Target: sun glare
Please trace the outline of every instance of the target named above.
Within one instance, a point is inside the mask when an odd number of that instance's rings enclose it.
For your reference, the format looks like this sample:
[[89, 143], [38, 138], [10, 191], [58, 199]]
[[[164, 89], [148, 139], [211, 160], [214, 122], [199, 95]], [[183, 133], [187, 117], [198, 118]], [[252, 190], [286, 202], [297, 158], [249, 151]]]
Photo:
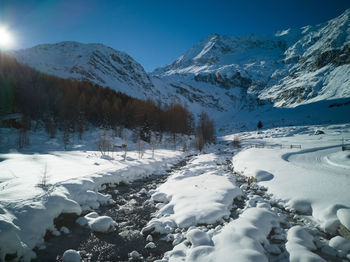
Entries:
[[0, 28], [0, 48], [9, 48], [11, 47], [13, 43], [13, 39], [10, 32], [5, 28], [1, 27]]

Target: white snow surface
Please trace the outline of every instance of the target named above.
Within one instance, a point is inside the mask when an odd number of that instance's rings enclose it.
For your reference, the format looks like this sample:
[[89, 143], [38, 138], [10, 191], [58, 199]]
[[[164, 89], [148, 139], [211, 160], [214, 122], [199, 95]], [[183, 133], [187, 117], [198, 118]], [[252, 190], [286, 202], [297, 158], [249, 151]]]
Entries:
[[67, 41], [54, 44], [42, 44], [31, 48], [20, 50], [10, 52], [19, 62], [26, 64], [42, 72], [64, 78], [69, 78], [93, 82], [102, 86], [108, 86], [113, 89], [125, 93], [134, 97], [143, 98], [149, 97], [157, 94], [149, 77], [141, 65], [125, 53], [100, 44], [85, 44]]
[[350, 232], [350, 208], [342, 208], [337, 211], [337, 216], [341, 224], [344, 225]]
[[221, 160], [214, 154], [210, 153], [206, 154], [202, 154], [194, 158], [187, 166], [185, 171], [178, 171], [171, 175], [166, 182], [156, 189], [152, 196], [153, 201], [162, 203], [156, 217], [151, 220], [145, 228], [146, 231], [151, 230], [162, 233], [169, 233], [176, 227], [187, 228], [201, 223], [208, 224], [214, 223], [229, 215], [233, 199], [234, 199], [242, 194], [240, 188], [235, 185], [234, 178], [229, 173], [217, 168], [216, 163]]
[[[179, 150], [156, 149], [153, 159], [151, 150], [146, 147], [143, 158], [139, 160], [138, 153], [135, 149], [136, 145], [129, 143], [127, 157], [125, 161], [122, 152], [109, 153], [108, 157], [102, 157], [100, 152], [96, 150], [95, 139], [101, 131], [94, 131], [86, 132], [82, 141], [77, 138], [72, 139], [77, 141], [65, 151], [62, 144], [56, 139], [49, 139], [45, 133], [40, 131], [35, 133], [30, 132], [29, 137], [32, 145], [24, 151], [19, 152], [13, 149], [6, 153], [0, 153], [0, 261], [4, 260], [6, 254], [18, 254], [17, 259], [28, 261], [35, 257], [33, 248], [43, 243], [46, 229], [59, 234], [52, 221], [62, 213], [73, 213], [80, 215], [82, 211], [97, 208], [101, 205], [113, 204], [111, 196], [97, 192], [104, 188], [103, 184], [117, 184], [121, 182], [129, 182], [153, 174], [159, 174], [169, 169], [170, 165], [176, 162], [182, 154]], [[102, 217], [92, 218], [87, 222], [93, 231], [104, 231], [116, 225], [110, 218]], [[13, 130], [0, 128], [2, 134], [0, 142], [1, 148], [12, 147], [18, 135]], [[45, 172], [48, 179], [46, 187], [38, 186]], [[119, 138], [115, 138], [115, 143], [126, 143]]]
[[226, 36], [215, 34], [206, 37], [171, 64], [156, 69], [149, 74], [128, 55], [101, 44], [85, 44], [74, 42], [63, 42], [55, 44], [45, 44], [22, 50], [10, 52], [19, 61], [46, 73], [66, 78], [90, 81], [139, 98], [158, 98], [165, 102], [177, 101], [186, 104], [192, 112], [199, 113], [204, 110], [217, 118], [231, 119], [238, 113], [242, 114], [253, 111], [258, 113], [266, 108], [261, 108], [262, 104], [269, 105], [272, 111], [274, 107], [292, 108], [302, 105], [347, 98], [343, 103], [349, 102], [350, 92], [348, 87], [350, 82], [349, 50], [350, 42], [350, 9], [339, 16], [322, 24], [294, 29], [286, 29], [270, 35]]
[[[349, 77], [350, 73], [349, 60], [344, 58], [349, 57], [348, 48], [350, 44], [350, 8], [341, 15], [324, 23], [314, 26], [306, 26], [299, 29], [288, 29], [269, 35], [229, 36], [214, 34], [205, 38], [171, 64], [156, 69], [150, 74], [159, 80], [154, 81], [156, 88], [161, 89], [164, 84], [168, 86], [167, 90], [173, 90], [173, 96], [181, 97], [188, 100], [189, 104], [206, 104], [206, 110], [215, 109], [219, 112], [223, 110], [233, 113], [243, 109], [257, 106], [257, 98], [272, 101], [275, 107], [294, 107], [304, 104], [350, 97], [349, 84]], [[211, 96], [215, 91], [218, 95], [223, 104], [217, 104], [215, 98]], [[237, 92], [241, 92], [241, 99], [236, 99]], [[241, 77], [248, 79], [249, 83], [241, 81]]]
[[[248, 177], [256, 177], [261, 185], [265, 186], [278, 198], [285, 200], [288, 208], [307, 215], [312, 215], [316, 222], [326, 231], [334, 233], [338, 227], [340, 220], [347, 227], [349, 226], [350, 190], [350, 177], [349, 173], [350, 161], [350, 151], [341, 151], [343, 137], [346, 144], [350, 142], [350, 127], [348, 123], [343, 125], [319, 126], [289, 127], [270, 129], [258, 132], [248, 132], [237, 134], [243, 142], [245, 148], [233, 157], [233, 165], [236, 171]], [[259, 179], [261, 172], [271, 174], [268, 179]], [[315, 130], [322, 130], [326, 134], [315, 135]], [[292, 145], [300, 145], [301, 149], [289, 147]], [[228, 136], [224, 139], [232, 140], [234, 136]], [[256, 145], [265, 146], [264, 148], [255, 148]]]
[[290, 255], [290, 262], [325, 262], [325, 260], [321, 258], [310, 250], [316, 250], [316, 246], [313, 242], [313, 237], [307, 230], [300, 226], [294, 226], [288, 230], [286, 248]]
[[267, 237], [271, 231], [272, 227], [278, 225], [280, 218], [275, 214], [264, 208], [248, 208], [239, 218], [227, 224], [221, 229], [216, 229], [209, 232], [204, 232], [198, 229], [192, 229], [187, 234], [187, 238], [192, 244], [190, 248], [186, 247], [183, 243], [175, 246], [173, 250], [166, 253], [164, 258], [168, 261], [186, 261], [193, 262], [197, 261], [210, 262], [220, 261], [221, 262], [232, 261], [233, 258], [238, 261], [268, 261], [264, 249], [262, 245], [268, 245]]

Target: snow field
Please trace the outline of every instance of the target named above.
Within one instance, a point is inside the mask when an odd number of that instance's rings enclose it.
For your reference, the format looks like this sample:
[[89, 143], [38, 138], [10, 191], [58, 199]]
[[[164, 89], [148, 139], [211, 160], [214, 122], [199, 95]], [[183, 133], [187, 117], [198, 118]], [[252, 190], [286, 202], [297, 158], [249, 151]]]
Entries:
[[[350, 203], [350, 177], [349, 173], [350, 163], [349, 152], [341, 151], [342, 136], [346, 142], [350, 140], [350, 125], [338, 125], [334, 126], [308, 127], [282, 128], [265, 130], [259, 133], [254, 132], [238, 134], [247, 146], [253, 144], [282, 144], [286, 145], [297, 144], [301, 145], [303, 149], [258, 148], [246, 148], [233, 157], [233, 165], [236, 171], [248, 177], [256, 177], [260, 184], [267, 187], [277, 198], [286, 200], [288, 208], [307, 215], [312, 215], [313, 219], [326, 231], [334, 234], [339, 225], [339, 221], [343, 220], [343, 225], [347, 227], [350, 217], [349, 213]], [[261, 172], [272, 174], [269, 179], [258, 179]], [[323, 130], [326, 134], [315, 135], [315, 131], [319, 129]], [[229, 136], [224, 139], [234, 139]]]
[[[125, 161], [123, 157], [123, 152], [110, 153], [108, 158], [102, 157], [100, 152], [92, 150], [97, 147], [91, 138], [96, 134], [92, 132], [86, 134], [85, 140], [66, 151], [62, 151], [62, 145], [47, 137], [44, 133], [30, 134], [31, 147], [26, 151], [0, 154], [0, 260], [4, 261], [6, 254], [17, 254], [16, 260], [29, 261], [36, 256], [32, 249], [36, 246], [42, 246], [44, 242], [43, 238], [47, 230], [51, 231], [55, 236], [59, 234], [52, 221], [62, 213], [74, 213], [78, 215], [84, 212], [97, 208], [101, 205], [113, 204], [111, 196], [99, 193], [98, 191], [104, 189], [106, 184], [113, 185], [123, 182], [127, 183], [149, 175], [162, 173], [178, 160], [182, 153], [176, 150], [156, 149], [154, 159], [150, 150], [146, 150], [142, 159], [138, 158], [138, 152], [134, 151], [136, 146], [131, 144]], [[109, 230], [116, 226], [108, 217], [85, 217], [88, 226], [94, 231], [104, 231]], [[44, 171], [48, 174], [48, 182], [46, 186], [37, 186]], [[16, 140], [13, 134], [7, 133], [9, 139]]]

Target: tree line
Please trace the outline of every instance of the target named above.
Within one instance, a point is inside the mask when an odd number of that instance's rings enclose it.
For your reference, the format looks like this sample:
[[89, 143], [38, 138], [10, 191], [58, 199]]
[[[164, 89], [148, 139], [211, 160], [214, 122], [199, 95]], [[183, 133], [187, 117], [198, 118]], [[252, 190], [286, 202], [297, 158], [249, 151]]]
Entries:
[[[169, 104], [163, 103], [159, 100], [155, 101], [151, 99], [141, 100], [113, 90], [90, 82], [66, 79], [42, 73], [26, 65], [20, 64], [11, 56], [0, 52], [0, 116], [11, 113], [21, 113], [26, 121], [22, 121], [24, 125], [29, 125], [32, 120], [40, 120], [44, 122], [48, 132], [54, 135], [57, 129], [82, 133], [88, 125], [101, 126], [108, 128], [114, 128], [121, 126], [127, 128], [140, 130], [142, 139], [148, 140], [147, 135], [150, 131], [188, 134], [193, 134], [201, 128], [196, 128], [193, 114], [183, 105], [174, 101]], [[209, 120], [206, 114], [205, 122]]]

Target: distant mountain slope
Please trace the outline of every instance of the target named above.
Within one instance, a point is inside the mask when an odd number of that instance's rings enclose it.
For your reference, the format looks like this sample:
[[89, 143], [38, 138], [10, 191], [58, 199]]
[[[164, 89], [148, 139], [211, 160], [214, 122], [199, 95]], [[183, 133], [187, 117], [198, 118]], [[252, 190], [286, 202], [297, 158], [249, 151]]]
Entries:
[[[274, 35], [256, 35], [233, 37], [217, 35], [211, 35], [204, 39], [170, 65], [158, 68], [151, 73], [153, 77], [171, 85], [179, 86], [185, 90], [181, 91], [188, 96], [197, 94], [194, 90], [198, 89], [207, 92], [215, 90], [221, 94], [220, 98], [224, 103], [219, 103], [227, 110], [232, 110], [232, 107], [225, 107], [225, 102], [232, 103], [252, 107], [249, 101], [269, 100], [276, 106], [294, 107], [299, 105], [323, 100], [350, 97], [350, 8], [340, 16], [325, 23], [315, 26], [307, 26], [300, 29], [290, 29], [278, 32]], [[237, 92], [246, 95], [236, 97]], [[248, 101], [243, 101], [248, 97]]]
[[65, 78], [71, 78], [81, 80], [86, 80], [104, 86], [108, 86], [115, 90], [123, 92], [134, 97], [143, 98], [153, 95], [156, 93], [153, 85], [148, 75], [144, 70], [142, 66], [125, 53], [100, 44], [84, 44], [76, 42], [63, 42], [55, 44], [43, 44], [28, 49], [13, 51], [12, 54], [18, 61], [29, 65], [42, 72]]
[[230, 37], [213, 34], [205, 38], [171, 64], [158, 68], [148, 75], [141, 66], [126, 54], [100, 44], [82, 44], [74, 42], [64, 42], [56, 44], [41, 45], [28, 49], [11, 52], [19, 61], [27, 64], [43, 72], [63, 77], [87, 80], [125, 93], [131, 96], [142, 98], [149, 97], [167, 102], [174, 100], [180, 101], [188, 106], [190, 110], [196, 113], [205, 110], [211, 114], [229, 119], [241, 112], [250, 112], [262, 110], [262, 105], [269, 107], [291, 107], [327, 100], [350, 98], [350, 9], [339, 16], [325, 23], [314, 26], [306, 26], [299, 29], [288, 29], [272, 35], [255, 35]]

